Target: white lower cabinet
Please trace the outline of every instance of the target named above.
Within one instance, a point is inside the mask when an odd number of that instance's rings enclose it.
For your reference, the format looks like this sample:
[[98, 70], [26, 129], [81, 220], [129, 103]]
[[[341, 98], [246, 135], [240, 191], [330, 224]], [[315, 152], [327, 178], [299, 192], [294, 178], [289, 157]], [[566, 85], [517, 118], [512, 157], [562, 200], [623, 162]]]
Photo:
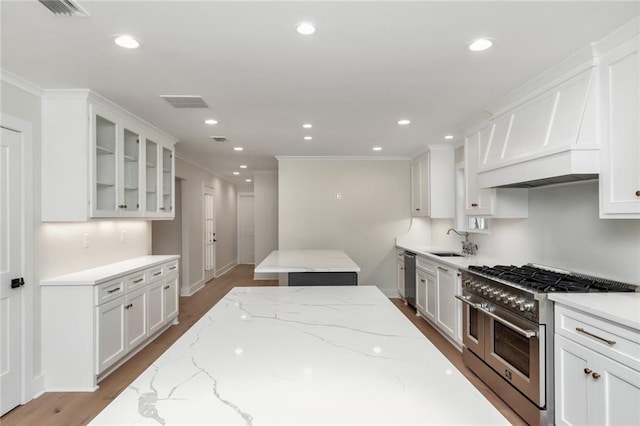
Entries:
[[92, 391], [96, 389], [98, 381], [107, 375], [176, 320], [178, 313], [178, 256], [146, 256], [114, 264], [41, 281], [43, 326], [43, 369], [46, 391]]
[[621, 326], [618, 331], [613, 324], [587, 314], [561, 307], [556, 304], [555, 365], [555, 383], [556, 425], [636, 425], [640, 424], [640, 347], [640, 333]]
[[455, 296], [461, 294], [461, 287], [458, 270], [425, 257], [418, 256], [417, 260], [416, 285], [416, 304], [418, 314], [422, 316], [434, 325], [437, 330], [451, 341], [460, 346], [462, 345], [461, 320], [462, 308]]

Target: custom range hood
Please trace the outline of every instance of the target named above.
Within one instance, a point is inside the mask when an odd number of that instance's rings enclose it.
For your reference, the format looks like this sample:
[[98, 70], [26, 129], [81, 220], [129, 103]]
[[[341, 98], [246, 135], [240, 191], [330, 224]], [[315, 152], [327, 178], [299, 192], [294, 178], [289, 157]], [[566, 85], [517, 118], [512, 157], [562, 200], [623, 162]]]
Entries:
[[500, 105], [487, 108], [491, 112], [491, 119], [477, 126], [473, 136], [478, 139], [479, 146], [478, 183], [482, 188], [530, 188], [559, 183], [597, 179], [599, 170], [598, 100], [597, 62], [590, 46], [537, 78], [500, 101]]

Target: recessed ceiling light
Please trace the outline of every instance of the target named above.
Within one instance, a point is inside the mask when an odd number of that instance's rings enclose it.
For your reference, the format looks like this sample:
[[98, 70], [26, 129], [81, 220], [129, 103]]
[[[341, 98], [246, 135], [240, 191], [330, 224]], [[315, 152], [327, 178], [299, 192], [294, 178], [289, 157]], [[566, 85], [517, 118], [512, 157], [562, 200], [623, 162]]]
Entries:
[[241, 170], [242, 169], [246, 169], [247, 167], [247, 165], [240, 165]]
[[305, 135], [304, 140], [312, 140], [312, 136], [306, 136]]
[[306, 123], [302, 125], [303, 128], [308, 129], [312, 128], [312, 124]]
[[140, 42], [133, 37], [128, 35], [120, 35], [115, 38], [115, 42], [118, 46], [130, 49], [134, 49], [139, 47]]
[[484, 38], [480, 38], [475, 40], [469, 44], [469, 50], [474, 51], [482, 51], [488, 49], [493, 45], [493, 41], [489, 39]]
[[241, 173], [239, 172], [235, 171], [237, 172], [233, 172], [233, 175], [238, 175]]
[[250, 179], [245, 179], [246, 182], [252, 182], [252, 180]]
[[454, 136], [452, 135], [447, 135], [443, 137], [445, 138], [443, 139], [450, 140], [454, 138]]
[[311, 23], [307, 22], [303, 22], [303, 23], [298, 24], [296, 28], [297, 32], [303, 35], [310, 35], [316, 32], [315, 26]]
[[382, 149], [382, 147], [376, 146], [378, 147], [373, 147], [372, 150], [375, 151], [381, 151]]
[[410, 124], [410, 120], [406, 119], [402, 119], [397, 121], [397, 124], [402, 125], [406, 125]]
[[210, 125], [214, 125], [218, 124], [218, 121], [214, 119], [208, 119], [204, 121], [205, 124]]
[[238, 151], [243, 151], [243, 148], [238, 146], [233, 148], [235, 149], [233, 150]]

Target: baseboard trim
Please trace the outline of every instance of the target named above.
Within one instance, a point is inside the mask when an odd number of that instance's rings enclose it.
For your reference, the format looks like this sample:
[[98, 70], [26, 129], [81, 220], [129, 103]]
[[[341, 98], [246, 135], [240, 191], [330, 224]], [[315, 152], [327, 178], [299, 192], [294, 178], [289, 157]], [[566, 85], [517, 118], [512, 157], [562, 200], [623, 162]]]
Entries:
[[217, 278], [223, 275], [229, 271], [234, 267], [237, 265], [237, 261], [235, 260], [219, 269], [216, 270], [215, 277]]
[[204, 287], [204, 280], [199, 280], [199, 281], [187, 287], [181, 287], [180, 290], [180, 296], [183, 297], [187, 297], [191, 296]]

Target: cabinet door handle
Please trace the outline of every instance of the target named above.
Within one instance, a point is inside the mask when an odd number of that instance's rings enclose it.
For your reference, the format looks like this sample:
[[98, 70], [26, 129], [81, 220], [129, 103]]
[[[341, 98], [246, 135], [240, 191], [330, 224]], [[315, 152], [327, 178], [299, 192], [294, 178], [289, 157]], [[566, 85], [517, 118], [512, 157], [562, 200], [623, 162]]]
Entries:
[[175, 266], [173, 266], [168, 269], [170, 270], [174, 270], [178, 267]]
[[588, 368], [584, 368], [584, 373], [588, 375], [592, 373], [592, 370]]
[[441, 267], [439, 267], [437, 268], [445, 272], [449, 272], [449, 270]]
[[163, 288], [166, 290], [168, 290], [170, 287], [170, 285], [168, 285]]
[[164, 211], [165, 209], [165, 207], [160, 207], [160, 210]]
[[120, 290], [120, 287], [116, 287], [116, 288], [111, 289], [106, 292], [110, 294], [116, 292]]
[[420, 211], [420, 209], [418, 208], [416, 208], [416, 211]]
[[154, 272], [153, 276], [157, 276], [162, 274], [162, 272], [160, 271], [155, 273]]
[[471, 207], [478, 207], [478, 204], [477, 203], [473, 203], [472, 202]]
[[134, 306], [133, 305], [132, 303], [131, 303], [127, 305], [126, 304], [125, 309], [129, 309]]
[[425, 279], [420, 279], [420, 282], [425, 283], [426, 282]]
[[576, 331], [590, 336], [607, 343], [607, 344], [612, 345], [616, 344], [616, 341], [607, 339], [594, 334], [585, 330], [584, 328], [580, 327], [576, 327]]
[[138, 283], [144, 281], [144, 278], [140, 278], [138, 279], [133, 281], [133, 283]]
[[592, 375], [593, 378], [597, 380], [598, 379], [602, 376], [599, 373], [595, 372], [593, 372]]
[[636, 196], [639, 197], [640, 197], [640, 190], [637, 190], [635, 193]]

